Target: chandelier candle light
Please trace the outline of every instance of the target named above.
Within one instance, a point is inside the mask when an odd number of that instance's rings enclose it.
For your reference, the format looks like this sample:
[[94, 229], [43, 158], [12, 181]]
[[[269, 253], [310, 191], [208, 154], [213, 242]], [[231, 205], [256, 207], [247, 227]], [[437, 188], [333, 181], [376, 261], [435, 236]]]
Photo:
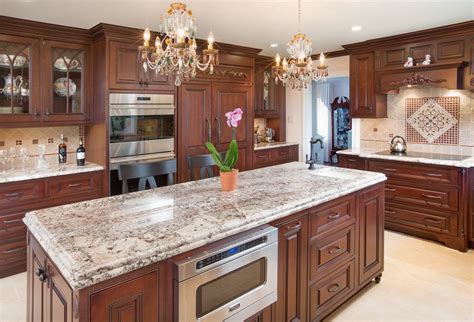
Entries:
[[204, 71], [209, 68], [209, 73], [213, 74], [214, 65], [218, 65], [218, 50], [214, 48], [214, 37], [211, 31], [209, 34], [207, 49], [202, 50], [203, 62], [200, 61], [200, 57], [197, 53], [197, 44], [194, 36], [196, 29], [191, 10], [187, 9], [185, 4], [179, 3], [172, 3], [166, 13], [161, 16], [160, 34], [163, 34], [163, 40], [157, 35], [154, 46], [150, 46], [151, 33], [149, 28], [146, 28], [143, 35], [144, 44], [138, 48], [140, 49], [143, 67], [146, 72], [149, 68], [158, 74], [175, 76], [175, 85], [179, 86], [181, 83], [195, 77], [198, 69]]
[[275, 65], [272, 69], [273, 75], [277, 84], [280, 79], [285, 86], [289, 86], [294, 89], [300, 90], [307, 87], [313, 81], [325, 80], [328, 75], [328, 68], [324, 62], [325, 57], [323, 53], [321, 53], [319, 58], [320, 62], [318, 66], [315, 67], [311, 58], [312, 46], [310, 39], [300, 32], [301, 22], [301, 0], [298, 0], [298, 32], [287, 45], [287, 51], [290, 56], [282, 61], [279, 54], [276, 55], [275, 60]]

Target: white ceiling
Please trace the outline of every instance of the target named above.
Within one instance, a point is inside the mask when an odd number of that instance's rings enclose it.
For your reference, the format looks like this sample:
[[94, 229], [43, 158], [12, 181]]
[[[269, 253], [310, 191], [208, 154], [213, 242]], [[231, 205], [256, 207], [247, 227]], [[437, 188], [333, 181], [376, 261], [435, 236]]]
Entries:
[[[465, 21], [473, 19], [474, 13], [474, 0], [302, 0], [302, 32], [307, 34], [313, 42], [313, 52], [338, 50], [344, 44]], [[193, 12], [196, 20], [199, 38], [206, 38], [208, 31], [212, 30], [217, 41], [264, 49], [263, 54], [273, 55], [277, 52], [285, 53], [285, 45], [297, 31], [297, 0], [189, 0], [184, 1]], [[11, 16], [40, 21], [85, 28], [89, 28], [101, 22], [140, 28], [148, 25], [153, 29], [158, 29], [160, 16], [172, 1], [155, 0], [0, 0], [0, 15]], [[362, 25], [362, 30], [358, 32], [351, 31], [352, 25]], [[270, 48], [271, 43], [279, 43], [279, 48]]]

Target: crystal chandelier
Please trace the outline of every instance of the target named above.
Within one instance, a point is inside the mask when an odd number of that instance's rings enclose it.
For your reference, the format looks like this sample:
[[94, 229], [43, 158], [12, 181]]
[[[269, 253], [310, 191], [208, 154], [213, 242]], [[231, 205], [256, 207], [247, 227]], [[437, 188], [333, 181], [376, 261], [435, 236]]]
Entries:
[[320, 63], [316, 67], [311, 58], [312, 46], [310, 39], [300, 32], [301, 20], [301, 0], [298, 0], [298, 32], [287, 45], [287, 51], [289, 55], [289, 58], [283, 58], [283, 62], [278, 53], [275, 59], [275, 65], [272, 69], [273, 75], [277, 84], [280, 79], [285, 86], [289, 86], [293, 89], [301, 90], [302, 88], [306, 88], [313, 81], [324, 81], [328, 74], [328, 68], [324, 63], [324, 54], [320, 53]]
[[151, 35], [149, 28], [146, 28], [143, 35], [144, 44], [138, 48], [140, 49], [143, 67], [146, 72], [149, 68], [158, 74], [175, 76], [175, 85], [179, 86], [181, 83], [195, 77], [198, 69], [203, 71], [209, 68], [209, 73], [213, 75], [214, 65], [218, 65], [218, 50], [213, 48], [214, 38], [212, 32], [209, 33], [207, 49], [202, 50], [203, 59], [202, 63], [199, 56], [196, 51], [197, 45], [194, 35], [196, 31], [191, 10], [187, 9], [185, 4], [179, 3], [173, 3], [161, 17], [160, 34], [163, 34], [163, 40], [158, 35], [155, 40], [155, 46], [149, 46]]

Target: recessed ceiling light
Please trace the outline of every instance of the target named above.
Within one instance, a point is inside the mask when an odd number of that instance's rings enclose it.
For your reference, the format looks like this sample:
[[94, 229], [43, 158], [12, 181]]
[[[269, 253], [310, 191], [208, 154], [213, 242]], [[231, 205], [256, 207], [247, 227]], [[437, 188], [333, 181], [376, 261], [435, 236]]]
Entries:
[[274, 48], [279, 46], [277, 45], [279, 44], [274, 43], [273, 42], [270, 46]]
[[353, 31], [359, 31], [363, 28], [359, 25], [354, 25], [356, 26], [352, 26], [351, 29]]

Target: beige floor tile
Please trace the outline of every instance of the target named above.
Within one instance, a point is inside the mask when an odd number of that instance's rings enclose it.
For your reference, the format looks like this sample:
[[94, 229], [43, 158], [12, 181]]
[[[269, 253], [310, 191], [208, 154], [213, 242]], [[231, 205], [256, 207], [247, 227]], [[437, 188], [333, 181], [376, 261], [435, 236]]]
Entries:
[[[463, 253], [446, 248], [439, 244], [397, 233], [387, 231], [385, 237], [385, 270], [380, 284], [373, 283], [360, 292], [355, 298], [349, 301], [328, 317], [325, 321], [344, 322], [413, 321], [420, 322], [435, 321], [470, 322], [474, 321], [474, 251]], [[26, 274], [23, 273], [0, 280], [0, 322], [24, 322], [26, 314]]]

